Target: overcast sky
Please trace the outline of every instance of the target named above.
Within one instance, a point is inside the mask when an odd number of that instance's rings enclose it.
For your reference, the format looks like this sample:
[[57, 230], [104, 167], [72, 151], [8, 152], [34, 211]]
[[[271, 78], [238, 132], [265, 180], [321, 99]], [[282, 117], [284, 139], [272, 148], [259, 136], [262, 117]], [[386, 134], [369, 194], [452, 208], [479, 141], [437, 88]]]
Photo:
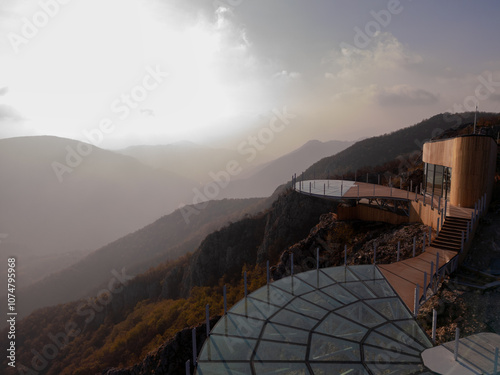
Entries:
[[[295, 148], [309, 140], [352, 140], [385, 133], [420, 121], [441, 112], [472, 109], [477, 101], [480, 111], [500, 111], [500, 1], [438, 1], [273, 0], [49, 0], [33, 1], [1, 0], [0, 5], [0, 138], [46, 134], [91, 141], [100, 147], [115, 148], [136, 144], [159, 144], [186, 140], [231, 148], [274, 123], [271, 149], [279, 153]], [[272, 122], [277, 110], [283, 112], [285, 107], [289, 117]]]

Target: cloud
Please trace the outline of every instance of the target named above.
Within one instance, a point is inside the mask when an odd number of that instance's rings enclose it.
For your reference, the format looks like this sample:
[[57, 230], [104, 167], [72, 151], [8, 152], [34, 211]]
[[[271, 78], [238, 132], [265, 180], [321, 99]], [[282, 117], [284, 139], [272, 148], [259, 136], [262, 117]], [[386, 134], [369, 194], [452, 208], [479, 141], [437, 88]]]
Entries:
[[2, 96], [6, 95], [8, 91], [8, 87], [2, 87], [4, 88], [0, 88], [0, 96]]
[[373, 71], [386, 71], [398, 68], [408, 68], [414, 65], [420, 64], [423, 60], [421, 56], [413, 52], [407, 47], [402, 44], [395, 36], [387, 32], [375, 34], [372, 41], [368, 47], [364, 50], [344, 43], [340, 50], [332, 51], [327, 58], [323, 59], [323, 63], [329, 65], [333, 70], [337, 70], [337, 73], [327, 72], [324, 77], [328, 79], [337, 78], [341, 78], [346, 79], [359, 77], [361, 75], [373, 75]]
[[0, 121], [9, 120], [22, 120], [23, 118], [14, 108], [8, 105], [0, 104]]
[[273, 76], [274, 79], [284, 79], [288, 80], [297, 79], [301, 77], [301, 74], [297, 72], [289, 72], [285, 70], [282, 70], [282, 71], [275, 73]]
[[376, 93], [375, 97], [378, 103], [383, 106], [419, 105], [428, 105], [433, 104], [439, 101], [439, 96], [426, 90], [413, 87], [406, 85], [397, 85], [392, 87], [379, 89]]

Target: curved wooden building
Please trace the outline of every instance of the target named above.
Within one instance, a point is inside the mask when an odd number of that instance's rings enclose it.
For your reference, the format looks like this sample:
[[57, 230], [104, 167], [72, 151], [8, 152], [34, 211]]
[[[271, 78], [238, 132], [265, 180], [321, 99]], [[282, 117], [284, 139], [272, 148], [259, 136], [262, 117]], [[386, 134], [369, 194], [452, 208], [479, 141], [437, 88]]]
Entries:
[[472, 208], [477, 201], [486, 193], [488, 204], [491, 199], [494, 180], [497, 156], [497, 145], [492, 137], [479, 135], [468, 135], [454, 138], [425, 143], [423, 147], [423, 159], [425, 166], [426, 194], [439, 195], [449, 200], [451, 204], [460, 207]]

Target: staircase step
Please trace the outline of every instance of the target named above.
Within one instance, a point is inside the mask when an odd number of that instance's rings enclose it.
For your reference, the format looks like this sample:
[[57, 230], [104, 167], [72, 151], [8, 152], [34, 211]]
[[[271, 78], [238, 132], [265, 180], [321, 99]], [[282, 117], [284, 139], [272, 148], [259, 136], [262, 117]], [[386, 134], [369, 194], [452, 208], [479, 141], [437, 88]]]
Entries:
[[432, 245], [433, 247], [441, 249], [446, 250], [456, 251], [457, 252], [461, 250], [461, 246], [454, 246], [446, 244], [434, 243]]

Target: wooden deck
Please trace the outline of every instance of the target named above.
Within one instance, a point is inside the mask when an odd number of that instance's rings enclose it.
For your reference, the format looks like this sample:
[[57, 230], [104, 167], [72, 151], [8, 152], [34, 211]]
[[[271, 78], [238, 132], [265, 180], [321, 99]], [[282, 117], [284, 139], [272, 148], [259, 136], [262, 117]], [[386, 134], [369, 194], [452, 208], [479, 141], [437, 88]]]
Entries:
[[[382, 273], [411, 311], [414, 311], [415, 301], [415, 289], [419, 284], [419, 301], [425, 301], [424, 294], [435, 282], [431, 276], [431, 263], [433, 263], [433, 274], [436, 275], [436, 264], [437, 256], [439, 252], [439, 265], [437, 271], [439, 272], [458, 256], [458, 252], [434, 247], [426, 243], [425, 252], [418, 252], [416, 257], [385, 265], [378, 265]], [[311, 181], [296, 182], [295, 187], [297, 191], [309, 195], [331, 199], [359, 199], [360, 201], [380, 198], [400, 200], [413, 200], [424, 201], [423, 195], [396, 188], [360, 182], [332, 180], [317, 180]], [[447, 205], [447, 216], [470, 220], [473, 209], [463, 208]], [[434, 198], [433, 206], [437, 207], [440, 203], [438, 198]], [[425, 272], [427, 275], [427, 284], [424, 288]], [[431, 204], [431, 198], [425, 197], [427, 203]]]

